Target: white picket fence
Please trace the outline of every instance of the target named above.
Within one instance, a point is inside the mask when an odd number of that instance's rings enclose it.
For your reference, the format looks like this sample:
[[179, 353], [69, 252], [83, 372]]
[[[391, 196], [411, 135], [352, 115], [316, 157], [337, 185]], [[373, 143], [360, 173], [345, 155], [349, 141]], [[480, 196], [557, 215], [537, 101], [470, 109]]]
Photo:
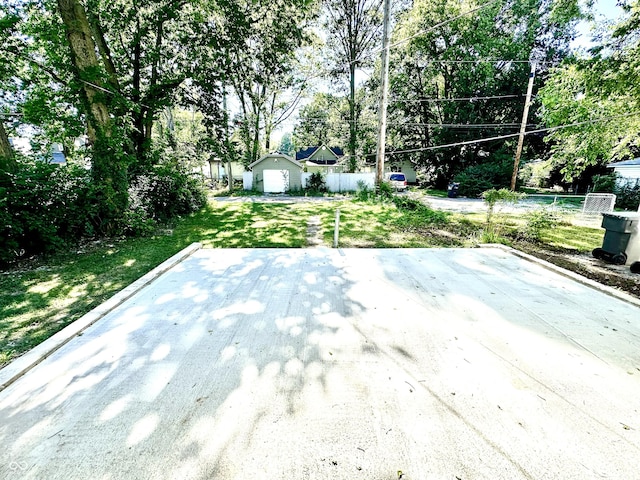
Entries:
[[[375, 173], [328, 173], [324, 178], [327, 189], [331, 192], [348, 192], [357, 191], [359, 188], [359, 182], [361, 182], [369, 188], [373, 189], [375, 185]], [[312, 174], [308, 172], [302, 172], [302, 188], [306, 188], [308, 179], [310, 178]]]

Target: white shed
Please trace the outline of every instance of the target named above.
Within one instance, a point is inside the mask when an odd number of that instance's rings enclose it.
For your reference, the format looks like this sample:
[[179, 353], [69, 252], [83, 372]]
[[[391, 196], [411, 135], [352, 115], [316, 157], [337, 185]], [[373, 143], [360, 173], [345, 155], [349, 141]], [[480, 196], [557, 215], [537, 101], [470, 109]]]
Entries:
[[640, 182], [640, 158], [636, 158], [634, 159], [611, 163], [606, 166], [612, 168], [619, 178], [618, 182], [621, 184], [629, 183], [633, 185], [637, 182]]
[[292, 158], [286, 155], [277, 153], [273, 153], [264, 156], [249, 166], [253, 174], [253, 179], [252, 186], [258, 190], [267, 193], [279, 193], [291, 190], [299, 190], [302, 188], [301, 179], [302, 165]]

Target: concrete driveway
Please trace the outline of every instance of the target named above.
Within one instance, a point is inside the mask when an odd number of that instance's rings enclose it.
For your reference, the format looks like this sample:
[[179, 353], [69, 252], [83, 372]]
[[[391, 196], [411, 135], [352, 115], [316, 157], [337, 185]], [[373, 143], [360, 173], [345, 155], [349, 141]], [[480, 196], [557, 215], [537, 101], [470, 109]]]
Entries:
[[399, 470], [409, 479], [640, 479], [640, 307], [502, 249], [319, 250], [199, 250], [173, 266], [0, 392], [0, 479], [397, 479]]

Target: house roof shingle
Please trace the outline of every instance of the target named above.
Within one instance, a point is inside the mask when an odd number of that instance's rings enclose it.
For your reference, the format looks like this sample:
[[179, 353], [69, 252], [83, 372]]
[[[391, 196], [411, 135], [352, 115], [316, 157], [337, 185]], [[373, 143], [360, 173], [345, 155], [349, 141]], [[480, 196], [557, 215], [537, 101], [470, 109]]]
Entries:
[[[296, 160], [300, 161], [308, 158], [314, 154], [317, 150], [321, 148], [321, 146], [314, 146], [312, 147], [308, 147], [301, 149], [296, 152]], [[338, 157], [344, 156], [343, 150], [339, 147], [327, 147], [332, 153]]]

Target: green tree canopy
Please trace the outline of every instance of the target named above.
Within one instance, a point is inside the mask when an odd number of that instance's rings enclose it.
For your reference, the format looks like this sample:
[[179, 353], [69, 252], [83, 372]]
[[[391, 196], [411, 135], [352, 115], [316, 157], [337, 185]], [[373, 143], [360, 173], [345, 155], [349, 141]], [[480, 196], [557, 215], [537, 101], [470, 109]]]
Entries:
[[640, 69], [640, 3], [635, 1], [622, 3], [628, 15], [612, 28], [610, 35], [591, 51], [591, 55], [570, 59], [552, 72], [539, 96], [543, 107], [542, 113], [546, 126], [554, 128], [559, 127], [551, 132], [547, 139], [552, 146], [551, 160], [567, 181], [572, 181], [593, 169], [603, 169], [607, 163], [637, 155], [640, 151], [638, 136], [640, 129], [640, 86], [637, 73]]
[[[480, 2], [462, 3], [449, 0], [417, 0], [400, 15], [392, 43], [398, 42], [398, 47], [392, 49], [390, 80], [389, 128], [390, 152], [411, 150], [406, 156], [423, 168], [443, 187], [458, 172], [470, 166], [489, 161], [495, 156], [502, 158], [505, 151], [515, 150], [515, 142], [501, 139], [480, 143], [467, 143], [475, 140], [513, 134], [519, 130], [531, 61], [537, 62], [538, 83], [543, 81], [548, 68], [566, 56], [575, 23], [580, 16], [576, 1], [555, 2], [550, 0], [504, 0], [496, 2]], [[542, 147], [538, 138], [528, 138], [529, 149]], [[535, 104], [529, 117], [536, 122]], [[446, 148], [435, 148], [443, 145], [454, 145]]]

